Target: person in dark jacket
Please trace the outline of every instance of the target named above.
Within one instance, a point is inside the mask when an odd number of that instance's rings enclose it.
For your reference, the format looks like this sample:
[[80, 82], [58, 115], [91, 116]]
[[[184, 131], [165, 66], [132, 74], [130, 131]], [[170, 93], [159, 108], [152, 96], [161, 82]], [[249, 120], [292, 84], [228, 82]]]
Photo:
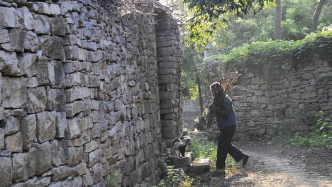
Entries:
[[220, 130], [220, 133], [218, 141], [217, 158], [216, 165], [217, 169], [225, 169], [225, 162], [228, 152], [232, 156], [235, 161], [238, 162], [242, 160], [242, 166], [244, 167], [248, 160], [249, 156], [245, 154], [231, 143], [232, 138], [235, 132], [237, 125], [236, 117], [235, 112], [233, 108], [232, 100], [230, 98], [225, 92], [223, 85], [218, 82], [214, 82], [216, 83], [211, 84], [210, 89], [214, 96], [214, 100], [210, 107], [210, 112], [214, 112], [217, 119], [217, 123]]

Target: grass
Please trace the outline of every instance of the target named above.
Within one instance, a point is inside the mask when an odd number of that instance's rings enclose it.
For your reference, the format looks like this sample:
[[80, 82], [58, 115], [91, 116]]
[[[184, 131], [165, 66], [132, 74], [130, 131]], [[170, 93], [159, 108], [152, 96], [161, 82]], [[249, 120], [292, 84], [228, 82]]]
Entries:
[[[209, 141], [207, 137], [201, 138], [200, 139], [197, 135], [193, 135], [191, 136], [191, 140], [190, 151], [191, 151], [195, 153], [196, 158], [200, 159], [207, 158], [210, 160], [211, 166], [213, 168], [217, 167], [216, 166], [217, 154], [217, 147], [213, 142]], [[226, 170], [228, 170], [231, 172], [235, 172], [237, 164], [230, 155], [227, 155], [226, 162]]]

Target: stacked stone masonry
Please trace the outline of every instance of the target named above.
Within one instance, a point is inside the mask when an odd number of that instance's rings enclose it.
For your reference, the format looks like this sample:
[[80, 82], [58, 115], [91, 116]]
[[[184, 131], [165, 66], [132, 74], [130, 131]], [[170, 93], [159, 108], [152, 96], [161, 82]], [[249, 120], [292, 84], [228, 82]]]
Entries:
[[[152, 185], [159, 181], [161, 172], [158, 162], [165, 148], [163, 128], [167, 125], [162, 125], [161, 114], [163, 119], [171, 121], [175, 137], [181, 122], [180, 95], [181, 51], [179, 47], [179, 35], [176, 23], [159, 5], [156, 17], [132, 13], [120, 16], [116, 6], [103, 7], [98, 0], [62, 0], [58, 1], [0, 0], [0, 186], [104, 186], [111, 180], [122, 186], [134, 186], [138, 184]], [[162, 14], [161, 27], [153, 23], [160, 19], [159, 14]], [[166, 36], [172, 39], [161, 40]], [[166, 100], [160, 101], [159, 95]]]
[[[328, 115], [332, 115], [332, 70], [331, 61], [323, 61], [319, 59], [312, 60], [314, 61], [304, 62], [296, 66], [289, 62], [284, 62], [281, 68], [276, 68], [272, 69], [270, 62], [261, 67], [243, 68], [247, 70], [237, 72], [241, 75], [235, 84], [237, 87], [232, 91], [231, 96], [239, 125], [237, 132], [234, 136], [235, 140], [246, 141], [256, 139], [270, 139], [276, 135], [276, 129], [287, 127], [290, 131], [307, 133], [317, 124], [317, 118], [313, 117], [321, 111]], [[211, 82], [218, 81], [218, 74], [210, 68], [222, 62], [211, 61], [210, 67], [207, 68], [207, 72], [210, 72], [210, 78]], [[210, 137], [218, 138], [218, 130], [215, 124], [212, 129], [206, 129], [211, 135]], [[206, 94], [211, 96], [207, 103], [211, 102], [212, 97], [210, 93]]]

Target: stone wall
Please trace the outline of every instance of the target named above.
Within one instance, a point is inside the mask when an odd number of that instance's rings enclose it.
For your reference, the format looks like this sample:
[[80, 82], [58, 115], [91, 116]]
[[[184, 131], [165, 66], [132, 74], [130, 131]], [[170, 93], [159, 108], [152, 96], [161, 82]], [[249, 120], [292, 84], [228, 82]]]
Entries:
[[[176, 24], [170, 16], [162, 16], [165, 27], [161, 28], [154, 24], [159, 17], [143, 16], [139, 14], [128, 14], [121, 16], [115, 5], [107, 7], [107, 12], [99, 1], [89, 0], [69, 1], [65, 0], [55, 1], [4, 0], [0, 2], [0, 178], [0, 186], [105, 186], [106, 181], [116, 178], [119, 185], [126, 186], [133, 186], [137, 184], [155, 184], [160, 178], [161, 170], [158, 166], [158, 161], [165, 148], [161, 118], [172, 121], [175, 136], [178, 132], [181, 119], [180, 100], [181, 96], [179, 91], [180, 79], [175, 78], [168, 84], [159, 81], [179, 76], [181, 69], [180, 53], [169, 53], [160, 49], [162, 41], [157, 39], [158, 33], [168, 32], [168, 36], [174, 38], [168, 42], [168, 50], [179, 51], [179, 38]], [[175, 97], [170, 100], [174, 105], [165, 104], [159, 98], [159, 93], [161, 97]], [[167, 14], [160, 5], [154, 6], [157, 15]], [[168, 91], [176, 94], [170, 96], [162, 92], [165, 86]], [[163, 53], [168, 54], [169, 59], [164, 57]], [[173, 109], [166, 113], [165, 109]], [[112, 179], [105, 179], [110, 175]]]
[[[243, 68], [245, 71], [239, 71], [240, 76], [235, 84], [237, 86], [230, 95], [231, 95], [239, 126], [237, 132], [234, 136], [235, 140], [246, 141], [256, 139], [269, 139], [276, 135], [276, 129], [281, 127], [286, 128], [290, 131], [307, 133], [318, 122], [314, 115], [323, 110], [326, 114], [332, 114], [332, 70], [331, 61], [324, 61], [317, 59], [310, 62], [304, 62], [296, 66], [292, 65], [291, 62], [284, 62], [281, 68], [272, 68], [270, 62], [258, 67]], [[212, 129], [207, 129], [213, 138], [218, 138], [218, 131], [215, 124]], [[218, 81], [217, 77], [211, 76], [211, 82]], [[211, 99], [205, 103], [211, 102]]]
[[192, 100], [184, 99], [183, 104], [183, 120], [184, 124], [187, 124], [183, 127], [185, 127], [192, 130], [194, 129], [194, 125], [198, 122], [195, 122], [195, 119], [199, 116], [201, 112], [200, 113], [200, 108], [199, 99], [197, 98], [196, 100]]

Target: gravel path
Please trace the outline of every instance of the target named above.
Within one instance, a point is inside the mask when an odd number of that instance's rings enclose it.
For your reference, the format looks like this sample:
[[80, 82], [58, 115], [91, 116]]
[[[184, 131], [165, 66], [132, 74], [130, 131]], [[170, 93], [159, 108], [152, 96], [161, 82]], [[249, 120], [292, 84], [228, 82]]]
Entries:
[[212, 170], [208, 173], [197, 176], [191, 176], [195, 179], [193, 186], [233, 186], [276, 187], [332, 187], [332, 151], [316, 151], [304, 148], [276, 144], [269, 142], [252, 142], [247, 144], [239, 143], [235, 145], [250, 156], [249, 160], [245, 168], [241, 168], [240, 163], [237, 170], [232, 172], [227, 170], [225, 174]]

